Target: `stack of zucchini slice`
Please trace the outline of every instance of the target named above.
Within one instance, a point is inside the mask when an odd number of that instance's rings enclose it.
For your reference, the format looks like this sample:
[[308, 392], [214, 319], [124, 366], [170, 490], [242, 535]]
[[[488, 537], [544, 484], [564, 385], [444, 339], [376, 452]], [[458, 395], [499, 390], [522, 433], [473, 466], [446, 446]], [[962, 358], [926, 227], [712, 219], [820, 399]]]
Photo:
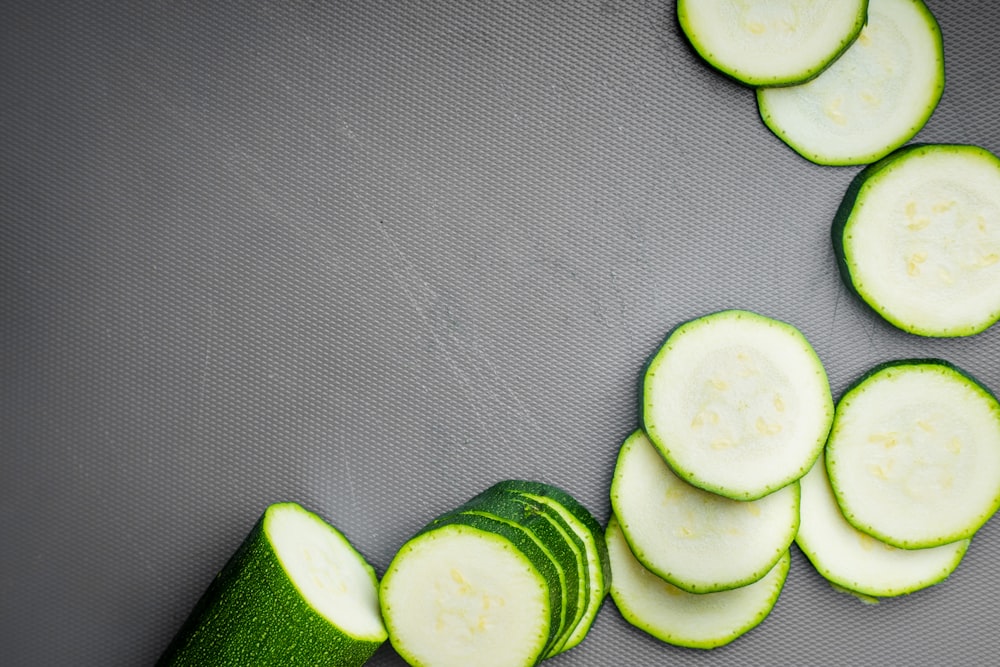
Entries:
[[443, 666], [528, 666], [573, 648], [585, 638], [608, 592], [610, 581], [609, 557], [602, 528], [586, 508], [563, 489], [541, 482], [507, 480], [496, 484], [455, 509], [433, 520], [400, 548], [383, 577], [380, 593], [382, 611], [393, 647], [409, 664]]
[[642, 428], [631, 434], [621, 446], [611, 486], [613, 517], [607, 531], [613, 576], [611, 594], [626, 620], [670, 644], [709, 649], [726, 644], [758, 625], [772, 610], [789, 571], [789, 549], [799, 529], [800, 479], [812, 466], [822, 450], [833, 418], [833, 402], [823, 365], [803, 335], [791, 325], [749, 311], [729, 310], [698, 317], [673, 329], [647, 365], [642, 382]]

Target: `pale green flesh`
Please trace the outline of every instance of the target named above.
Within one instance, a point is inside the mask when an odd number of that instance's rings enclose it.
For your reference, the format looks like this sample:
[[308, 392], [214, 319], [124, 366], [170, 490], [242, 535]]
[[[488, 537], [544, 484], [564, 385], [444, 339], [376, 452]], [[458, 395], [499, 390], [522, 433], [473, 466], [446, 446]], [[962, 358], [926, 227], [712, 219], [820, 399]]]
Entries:
[[641, 431], [636, 431], [622, 444], [611, 485], [612, 507], [633, 554], [648, 569], [683, 590], [694, 593], [704, 593], [731, 589], [749, 584], [765, 576], [788, 549], [794, 539], [799, 521], [799, 488], [796, 482], [758, 500], [736, 501], [694, 487], [676, 476]]
[[264, 531], [288, 577], [306, 600], [316, 611], [346, 634], [358, 639], [374, 641], [385, 641], [386, 632], [380, 616], [378, 597], [378, 583], [371, 568], [343, 535], [315, 515], [292, 503], [283, 503], [270, 506], [265, 516]]
[[947, 578], [960, 563], [969, 545], [968, 539], [931, 548], [910, 550], [893, 547], [855, 529], [844, 519], [830, 486], [822, 457], [800, 482], [802, 488], [801, 511], [802, 516], [796, 542], [818, 572], [832, 583], [853, 593], [877, 597], [890, 597], [908, 594], [935, 584]]
[[751, 312], [734, 310], [710, 314], [680, 325], [670, 335], [648, 365], [643, 382], [643, 429], [674, 471], [692, 485], [737, 500], [754, 500], [792, 483], [807, 472], [822, 449], [832, 417], [833, 403], [824, 367], [805, 337], [791, 325]]
[[528, 559], [510, 542], [495, 534], [468, 526], [453, 524], [422, 533], [403, 546], [384, 575], [381, 590], [382, 608], [393, 646], [409, 664], [439, 667], [467, 667], [473, 665], [488, 667], [527, 667], [539, 661], [549, 639], [551, 613], [546, 582]]
[[917, 361], [902, 362], [874, 371], [846, 393], [840, 401], [827, 448], [827, 468], [835, 497], [847, 520], [858, 529], [898, 548], [927, 548], [969, 538], [1000, 508], [1000, 407], [995, 398], [974, 381], [946, 364]]
[[749, 2], [732, 0], [679, 0], [677, 4], [678, 19], [685, 34], [702, 57], [719, 70], [748, 85], [757, 86], [771, 86], [801, 83], [815, 76], [831, 63], [857, 36], [865, 20], [868, 0], [758, 0]]
[[633, 556], [616, 519], [612, 517], [606, 533], [612, 572], [611, 596], [625, 619], [638, 628], [667, 643], [686, 647], [708, 649], [728, 644], [761, 623], [771, 611], [783, 587], [790, 565], [790, 556], [787, 551], [767, 575], [753, 584], [732, 590], [705, 594], [691, 594], [675, 587], [645, 569]]
[[937, 105], [944, 87], [944, 63], [940, 31], [934, 18], [920, 0], [871, 0], [868, 9], [868, 22], [855, 42], [828, 68], [809, 82], [798, 86], [760, 88], [757, 92], [758, 104], [763, 120], [774, 133], [805, 158], [823, 165], [854, 165], [874, 162], [905, 143], [921, 129]]
[[886, 165], [863, 183], [842, 231], [844, 259], [855, 291], [874, 309], [895, 326], [915, 334], [931, 336], [958, 336], [979, 333], [1000, 319], [1000, 159], [976, 146], [929, 145], [899, 152], [885, 159]]

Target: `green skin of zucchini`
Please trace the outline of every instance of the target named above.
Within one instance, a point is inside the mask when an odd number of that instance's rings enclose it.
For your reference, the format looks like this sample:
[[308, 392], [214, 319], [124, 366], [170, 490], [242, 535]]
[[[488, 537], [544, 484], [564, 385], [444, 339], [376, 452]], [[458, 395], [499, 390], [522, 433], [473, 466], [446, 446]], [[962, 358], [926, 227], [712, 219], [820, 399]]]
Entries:
[[560, 504], [585, 527], [593, 536], [602, 570], [604, 582], [604, 595], [610, 590], [611, 574], [610, 561], [604, 536], [604, 529], [587, 509], [569, 493], [555, 486], [542, 482], [537, 482], [517, 480], [508, 480], [494, 485], [493, 490], [498, 490], [510, 493], [531, 494], [546, 497]]
[[239, 548], [211, 583], [157, 663], [158, 667], [193, 666], [244, 667], [248, 665], [302, 666], [333, 665], [340, 667], [361, 667], [384, 642], [358, 640], [343, 633], [309, 606], [286, 575], [263, 530], [262, 516]]

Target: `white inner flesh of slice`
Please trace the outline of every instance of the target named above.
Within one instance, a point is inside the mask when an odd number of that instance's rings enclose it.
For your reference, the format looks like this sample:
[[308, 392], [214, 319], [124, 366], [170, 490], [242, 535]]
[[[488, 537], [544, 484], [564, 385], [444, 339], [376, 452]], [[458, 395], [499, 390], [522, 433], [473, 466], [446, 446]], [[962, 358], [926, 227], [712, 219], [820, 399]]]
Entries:
[[752, 582], [764, 576], [793, 542], [799, 517], [799, 498], [797, 485], [791, 484], [756, 501], [736, 501], [693, 487], [675, 475], [643, 433], [638, 431], [626, 441], [616, 468], [612, 496], [615, 513], [634, 553], [645, 566], [683, 589], [697, 593], [723, 590]]
[[845, 515], [853, 525], [898, 547], [932, 546], [967, 537], [985, 521], [994, 510], [1000, 490], [1000, 408], [968, 380], [943, 367], [897, 367], [882, 371], [842, 399], [827, 451], [832, 485]]
[[891, 169], [875, 176], [863, 191], [864, 205], [853, 213], [845, 237], [845, 251], [856, 287], [874, 306], [892, 320], [921, 331], [949, 333], [966, 326], [985, 325], [996, 320], [1000, 309], [1000, 162], [976, 148], [949, 147], [940, 149], [918, 149], [900, 159]]
[[648, 384], [646, 425], [652, 437], [665, 447], [665, 453], [673, 468], [696, 485], [738, 499], [759, 497], [804, 475], [821, 450], [832, 416], [832, 400], [824, 369], [805, 340], [785, 327], [758, 317], [734, 317], [726, 315], [699, 319], [672, 335]]
[[669, 643], [687, 646], [712, 647], [728, 643], [759, 623], [769, 613], [781, 591], [788, 571], [789, 557], [787, 552], [765, 577], [750, 585], [726, 591], [701, 594], [688, 593], [666, 582], [644, 568], [631, 552], [616, 520], [612, 518], [607, 531], [607, 541], [612, 572], [611, 592], [616, 604], [629, 622]]
[[308, 603], [321, 615], [347, 634], [360, 639], [385, 640], [385, 631], [379, 609], [377, 581], [361, 556], [340, 533], [317, 517], [295, 505], [276, 505], [269, 509], [264, 527], [269, 541], [287, 575]]
[[858, 17], [863, 11], [861, 0], [782, 0], [776, 1], [692, 0], [686, 4], [689, 28], [703, 50], [710, 53], [713, 60], [726, 71], [733, 72], [741, 78], [759, 81], [789, 81], [816, 71], [841, 49], [856, 28]]
[[912, 0], [870, 0], [868, 22], [855, 42], [827, 69], [813, 80], [797, 86], [761, 89], [759, 95], [768, 116], [781, 129], [779, 133], [793, 145], [826, 159], [841, 160], [883, 152], [888, 145], [899, 146], [916, 133], [940, 94], [941, 49], [928, 27], [928, 19]]
[[548, 638], [550, 616], [547, 590], [529, 561], [507, 541], [489, 533], [465, 526], [448, 526], [412, 540], [395, 559], [390, 581], [382, 590], [393, 645], [405, 656], [421, 664], [449, 667], [534, 665]]
[[907, 594], [943, 580], [957, 567], [969, 544], [969, 539], [925, 549], [901, 549], [891, 546], [855, 529], [844, 519], [830, 487], [822, 457], [801, 481], [801, 523], [796, 541], [817, 570], [830, 581], [852, 591], [879, 597]]

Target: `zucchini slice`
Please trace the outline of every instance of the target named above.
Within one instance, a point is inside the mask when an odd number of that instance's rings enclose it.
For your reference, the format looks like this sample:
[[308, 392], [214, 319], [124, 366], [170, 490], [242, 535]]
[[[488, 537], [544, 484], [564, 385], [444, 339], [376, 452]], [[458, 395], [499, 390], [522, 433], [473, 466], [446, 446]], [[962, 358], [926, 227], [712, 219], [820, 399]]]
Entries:
[[268, 507], [235, 554], [215, 578], [157, 664], [162, 665], [310, 665], [335, 663], [346, 667], [363, 665], [388, 636], [379, 613], [378, 584], [374, 570], [338, 530], [295, 503], [280, 503]]
[[631, 552], [616, 518], [612, 515], [606, 533], [613, 574], [611, 595], [623, 617], [632, 625], [667, 643], [691, 648], [710, 649], [728, 644], [760, 624], [770, 613], [782, 590], [790, 567], [790, 554], [786, 551], [766, 576], [752, 584], [726, 591], [693, 595], [675, 587], [644, 568]]
[[673, 329], [645, 368], [642, 385], [642, 429], [677, 475], [699, 488], [737, 500], [755, 500], [796, 481], [809, 470], [824, 446], [833, 414], [833, 402], [824, 366], [802, 333], [789, 324], [747, 311], [728, 309], [686, 322]]
[[551, 642], [560, 614], [556, 579], [549, 573], [543, 574], [538, 565], [545, 561], [526, 555], [523, 542], [510, 531], [505, 535], [487, 520], [468, 517], [461, 521], [449, 522], [420, 532], [397, 552], [383, 578], [380, 590], [382, 611], [393, 647], [410, 665], [466, 667], [473, 664], [490, 667], [531, 666], [540, 661]]
[[926, 548], [970, 538], [1000, 508], [1000, 404], [992, 394], [968, 374], [943, 360], [897, 360], [877, 366], [854, 384], [840, 399], [826, 451], [826, 464], [833, 493], [847, 521], [857, 529], [891, 545], [903, 549]]
[[1000, 159], [985, 149], [969, 145], [924, 144], [904, 147], [858, 173], [850, 184], [833, 221], [832, 238], [840, 272], [848, 287], [888, 322], [905, 331], [922, 336], [944, 337], [967, 336], [981, 332], [1000, 319]]
[[632, 553], [644, 567], [675, 586], [690, 593], [707, 593], [736, 588], [757, 581], [768, 573], [793, 543], [799, 523], [799, 484], [793, 483], [758, 500], [736, 501], [693, 487], [673, 473], [642, 431], [636, 431], [626, 439], [620, 450], [611, 485], [611, 505]]
[[582, 617], [563, 648], [563, 652], [577, 645], [586, 637], [609, 592], [611, 575], [610, 564], [603, 528], [586, 508], [569, 493], [558, 487], [542, 482], [518, 480], [507, 480], [497, 484], [494, 488], [503, 492], [516, 495], [556, 513], [581, 541], [585, 550], [588, 593], [588, 601]]
[[677, 0], [677, 15], [682, 30], [699, 55], [718, 70], [747, 85], [754, 86], [777, 86], [802, 83], [813, 78], [831, 64], [858, 36], [866, 20], [868, 0]]
[[834, 63], [814, 79], [796, 86], [758, 88], [757, 93], [758, 110], [766, 126], [784, 142], [806, 159], [821, 165], [856, 165], [874, 162], [910, 140], [925, 124], [941, 99], [945, 79], [942, 37], [936, 20], [921, 0], [870, 0], [867, 24], [853, 43]]
[[802, 491], [801, 504], [801, 523], [796, 539], [796, 543], [820, 575], [839, 588], [861, 596], [892, 597], [912, 593], [943, 581], [958, 567], [971, 541], [966, 539], [925, 549], [901, 549], [891, 546], [855, 529], [844, 518], [831, 490], [823, 457], [800, 482]]

